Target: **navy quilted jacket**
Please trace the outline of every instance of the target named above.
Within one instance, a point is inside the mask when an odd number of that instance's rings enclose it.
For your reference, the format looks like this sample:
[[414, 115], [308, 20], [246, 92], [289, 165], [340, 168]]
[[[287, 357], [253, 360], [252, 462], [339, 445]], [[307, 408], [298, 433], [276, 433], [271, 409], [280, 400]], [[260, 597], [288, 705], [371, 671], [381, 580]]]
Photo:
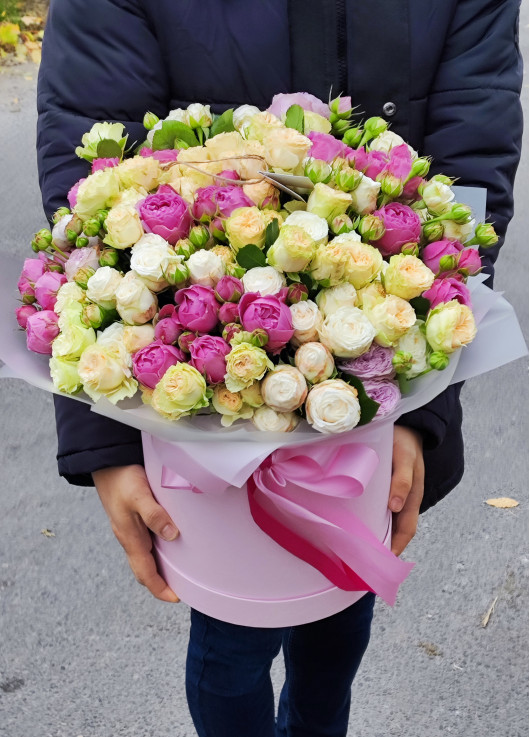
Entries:
[[[519, 100], [522, 70], [516, 34], [520, 0], [257, 0], [51, 0], [38, 85], [38, 160], [44, 208], [48, 216], [63, 203], [69, 187], [87, 171], [86, 163], [76, 158], [74, 148], [95, 120], [108, 120], [125, 122], [131, 142], [145, 139], [141, 121], [147, 109], [163, 118], [170, 110], [197, 101], [211, 104], [214, 113], [248, 102], [265, 109], [275, 93], [305, 90], [327, 100], [330, 92], [349, 94], [365, 116], [382, 115], [413, 147], [435, 158], [435, 170], [460, 178], [460, 184], [488, 187], [488, 212], [502, 238], [512, 215], [512, 186], [520, 151], [522, 118]], [[63, 397], [55, 398], [59, 444], [59, 472], [74, 484], [91, 485], [91, 471], [104, 467], [143, 462], [140, 433], [89, 412], [88, 406]], [[433, 504], [459, 482], [463, 469], [459, 387], [452, 387], [428, 405], [399, 421], [423, 432], [427, 478], [423, 509]], [[487, 252], [490, 271], [499, 247]]]

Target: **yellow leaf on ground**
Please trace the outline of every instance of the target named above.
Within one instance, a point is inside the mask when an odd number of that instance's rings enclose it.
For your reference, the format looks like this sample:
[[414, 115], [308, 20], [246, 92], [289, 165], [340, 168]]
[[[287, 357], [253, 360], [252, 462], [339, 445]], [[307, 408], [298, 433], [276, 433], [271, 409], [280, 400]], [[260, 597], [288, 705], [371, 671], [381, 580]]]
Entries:
[[493, 507], [500, 508], [512, 508], [518, 506], [519, 502], [511, 498], [505, 497], [500, 497], [498, 498], [494, 498], [488, 499], [485, 503]]
[[0, 44], [6, 45], [10, 45], [14, 46], [17, 44], [20, 32], [18, 24], [4, 22], [0, 24]]

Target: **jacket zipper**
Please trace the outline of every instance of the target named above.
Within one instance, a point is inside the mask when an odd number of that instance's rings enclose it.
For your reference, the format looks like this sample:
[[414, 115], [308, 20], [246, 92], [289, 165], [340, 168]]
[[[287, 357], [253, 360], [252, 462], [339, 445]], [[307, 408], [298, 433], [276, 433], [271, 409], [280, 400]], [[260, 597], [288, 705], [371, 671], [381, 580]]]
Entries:
[[337, 0], [336, 4], [337, 12], [337, 46], [338, 68], [338, 77], [339, 89], [333, 92], [334, 95], [338, 94], [347, 95], [347, 39], [346, 16], [346, 0]]

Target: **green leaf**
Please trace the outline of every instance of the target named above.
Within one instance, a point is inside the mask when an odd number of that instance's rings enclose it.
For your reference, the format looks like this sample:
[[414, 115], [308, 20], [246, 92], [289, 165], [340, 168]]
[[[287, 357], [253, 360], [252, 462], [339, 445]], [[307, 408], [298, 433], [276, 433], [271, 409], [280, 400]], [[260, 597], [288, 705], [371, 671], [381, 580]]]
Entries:
[[358, 426], [368, 424], [375, 416], [379, 407], [379, 403], [372, 399], [366, 394], [363, 383], [358, 377], [347, 374], [341, 374], [342, 379], [357, 389], [359, 402], [361, 411], [361, 417]]
[[153, 138], [152, 149], [156, 151], [167, 149], [173, 149], [177, 138], [186, 143], [188, 147], [198, 146], [199, 143], [191, 127], [179, 121], [171, 120], [165, 120], [161, 128], [155, 131]]
[[300, 283], [301, 281], [300, 275], [296, 272], [286, 272], [286, 278], [290, 280], [289, 281], [297, 283]]
[[112, 139], [103, 139], [98, 142], [97, 148], [97, 154], [98, 158], [113, 158], [117, 157], [121, 160], [123, 152], [122, 148], [116, 140]]
[[235, 130], [233, 122], [233, 109], [229, 109], [221, 115], [215, 119], [211, 127], [210, 132], [210, 137], [217, 135], [224, 132], [231, 132]]
[[430, 301], [424, 297], [420, 296], [410, 300], [410, 303], [414, 310], [417, 316], [422, 319], [425, 319], [430, 308]]
[[304, 134], [304, 110], [298, 105], [292, 105], [287, 111], [285, 121], [285, 126], [296, 130], [300, 133]]
[[310, 292], [315, 289], [315, 284], [310, 274], [303, 272], [302, 271], [299, 275], [301, 283], [305, 285], [308, 289]]
[[266, 266], [266, 256], [255, 244], [248, 244], [240, 249], [236, 255], [236, 259], [239, 265], [248, 270], [255, 267], [262, 267]]
[[279, 230], [280, 230], [278, 221], [275, 217], [266, 227], [265, 242], [265, 249], [269, 248], [277, 239], [279, 234]]

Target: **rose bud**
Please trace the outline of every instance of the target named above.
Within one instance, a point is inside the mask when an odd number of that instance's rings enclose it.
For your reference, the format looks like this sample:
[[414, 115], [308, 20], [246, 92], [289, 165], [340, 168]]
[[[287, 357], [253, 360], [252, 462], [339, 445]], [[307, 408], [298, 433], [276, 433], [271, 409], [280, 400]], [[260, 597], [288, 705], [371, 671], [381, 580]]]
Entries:
[[119, 256], [118, 252], [112, 248], [104, 248], [101, 253], [99, 260], [99, 265], [103, 267], [105, 266], [112, 267], [116, 266], [118, 264]]
[[83, 228], [83, 224], [81, 218], [75, 213], [68, 223], [66, 230], [66, 236], [68, 240], [72, 243], [74, 243], [79, 235], [82, 233]]
[[359, 171], [350, 167], [345, 167], [336, 171], [334, 178], [336, 184], [339, 189], [348, 192], [355, 190], [362, 180], [362, 173]]
[[261, 348], [267, 345], [269, 341], [269, 337], [266, 331], [260, 328], [256, 328], [250, 333], [249, 342], [253, 345], [257, 347]]
[[88, 281], [95, 273], [95, 269], [89, 266], [85, 266], [77, 270], [74, 276], [73, 281], [79, 286], [83, 289], [87, 289], [87, 285]]
[[307, 342], [300, 346], [297, 350], [294, 358], [297, 369], [301, 372], [307, 381], [314, 384], [319, 383], [328, 379], [332, 376], [335, 369], [335, 365], [333, 357], [329, 350], [321, 342]]
[[241, 280], [246, 272], [246, 270], [235, 262], [231, 262], [225, 265], [226, 273], [228, 276], [232, 276], [240, 280]]
[[143, 125], [145, 129], [149, 131], [153, 129], [161, 120], [153, 113], [148, 110], [144, 115], [143, 121]]
[[488, 223], [481, 223], [476, 228], [474, 238], [466, 243], [467, 246], [472, 245], [478, 245], [483, 248], [488, 248], [494, 245], [498, 242], [499, 238], [494, 229], [493, 225]]
[[448, 355], [441, 351], [434, 351], [429, 357], [429, 365], [434, 369], [440, 371], [445, 369], [448, 365], [450, 360]]
[[170, 262], [163, 272], [163, 275], [167, 282], [172, 286], [182, 285], [189, 277], [189, 271], [185, 263]]
[[216, 239], [220, 241], [226, 241], [226, 235], [224, 230], [224, 226], [221, 218], [217, 217], [211, 220], [209, 228], [211, 235]]
[[396, 373], [399, 374], [404, 374], [408, 372], [411, 368], [413, 364], [413, 357], [410, 352], [402, 351], [396, 351], [392, 359], [392, 364]]
[[364, 124], [364, 133], [360, 143], [361, 146], [365, 144], [372, 139], [375, 138], [385, 132], [388, 128], [388, 122], [383, 119], [383, 118], [376, 116], [367, 119]]
[[24, 305], [16, 309], [16, 318], [19, 325], [22, 329], [26, 329], [27, 323], [29, 317], [37, 312], [37, 308], [32, 305]]
[[159, 311], [157, 317], [158, 321], [162, 320], [166, 318], [174, 318], [176, 315], [176, 309], [174, 305], [169, 304], [162, 306]]
[[225, 275], [221, 277], [215, 286], [215, 295], [219, 302], [228, 302], [237, 303], [240, 299], [245, 290], [242, 282], [238, 279], [232, 276]]
[[333, 219], [330, 228], [334, 235], [338, 235], [350, 232], [354, 229], [354, 225], [350, 217], [346, 214], [342, 214]]
[[239, 322], [239, 309], [237, 303], [227, 302], [220, 306], [219, 313], [219, 321], [225, 326], [231, 323]]
[[286, 300], [289, 305], [295, 304], [301, 301], [304, 301], [308, 299], [309, 292], [308, 287], [301, 283], [295, 283], [288, 286], [287, 296]]
[[82, 235], [81, 235], [76, 238], [74, 246], [75, 245], [76, 248], [83, 248], [89, 245], [89, 240], [86, 236]]
[[449, 254], [441, 257], [439, 263], [439, 271], [442, 272], [451, 271], [455, 270], [458, 260], [456, 255]]
[[37, 250], [42, 251], [46, 250], [50, 246], [52, 242], [52, 235], [50, 230], [43, 228], [36, 233], [32, 242], [37, 248]]
[[184, 259], [188, 259], [196, 250], [195, 246], [192, 244], [190, 240], [186, 238], [178, 240], [174, 248], [176, 254], [184, 257]]
[[52, 220], [55, 226], [61, 219], [67, 215], [71, 215], [71, 213], [70, 209], [64, 206], [59, 208], [58, 209], [53, 215]]
[[295, 367], [288, 365], [280, 365], [266, 375], [261, 384], [261, 393], [266, 405], [279, 412], [292, 412], [299, 408], [304, 402], [307, 396], [307, 386], [305, 378], [301, 372]]
[[178, 323], [169, 317], [166, 317], [158, 321], [155, 327], [155, 338], [165, 344], [171, 345], [176, 343], [182, 331], [182, 330]]
[[234, 336], [243, 331], [241, 325], [234, 322], [226, 324], [222, 332], [222, 337], [226, 342], [231, 343]]
[[417, 243], [411, 242], [412, 243], [407, 243], [402, 246], [401, 250], [401, 254], [405, 255], [409, 255], [419, 257], [419, 247]]
[[81, 320], [86, 327], [90, 327], [96, 329], [100, 328], [105, 318], [105, 311], [98, 305], [94, 303], [89, 303], [83, 307], [83, 312], [81, 318]]
[[312, 158], [306, 163], [304, 171], [305, 176], [309, 178], [314, 185], [319, 182], [328, 183], [332, 176], [332, 169], [330, 165], [324, 161]]
[[96, 212], [96, 213], [94, 217], [98, 219], [100, 224], [100, 227], [104, 227], [106, 219], [109, 213], [109, 209], [101, 209]]
[[447, 220], [450, 219], [454, 221], [459, 224], [464, 224], [469, 223], [472, 218], [472, 209], [468, 206], [461, 203], [456, 203], [451, 210], [449, 214], [445, 213], [443, 217]]
[[375, 215], [366, 215], [361, 218], [358, 228], [358, 231], [364, 241], [375, 241], [380, 239], [384, 235], [385, 227], [382, 218]]
[[358, 147], [362, 139], [363, 135], [363, 131], [360, 127], [356, 126], [348, 129], [344, 134], [342, 140], [346, 145], [354, 149]]
[[197, 225], [192, 228], [189, 233], [188, 238], [191, 243], [195, 249], [205, 248], [210, 240], [211, 237], [209, 229], [205, 226], [201, 224], [202, 225]]
[[60, 331], [58, 324], [58, 316], [51, 310], [42, 310], [28, 317], [26, 324], [27, 338], [27, 348], [31, 351], [46, 355], [52, 355], [52, 342], [56, 338]]
[[101, 228], [101, 224], [98, 218], [90, 218], [92, 219], [85, 220], [83, 224], [83, 231], [85, 235], [89, 237], [93, 237], [98, 236]]
[[423, 226], [422, 231], [425, 238], [430, 242], [436, 242], [442, 239], [444, 234], [444, 225], [440, 222], [427, 221]]
[[430, 167], [431, 163], [429, 159], [421, 157], [419, 157], [412, 162], [411, 170], [407, 180], [413, 179], [415, 177], [424, 177], [428, 174]]
[[193, 341], [198, 337], [196, 333], [188, 331], [184, 331], [179, 335], [177, 340], [179, 348], [185, 353], [190, 353], [190, 346]]
[[381, 184], [381, 192], [388, 197], [395, 199], [399, 197], [402, 193], [404, 188], [403, 181], [390, 173], [384, 173], [378, 176], [378, 180]]

